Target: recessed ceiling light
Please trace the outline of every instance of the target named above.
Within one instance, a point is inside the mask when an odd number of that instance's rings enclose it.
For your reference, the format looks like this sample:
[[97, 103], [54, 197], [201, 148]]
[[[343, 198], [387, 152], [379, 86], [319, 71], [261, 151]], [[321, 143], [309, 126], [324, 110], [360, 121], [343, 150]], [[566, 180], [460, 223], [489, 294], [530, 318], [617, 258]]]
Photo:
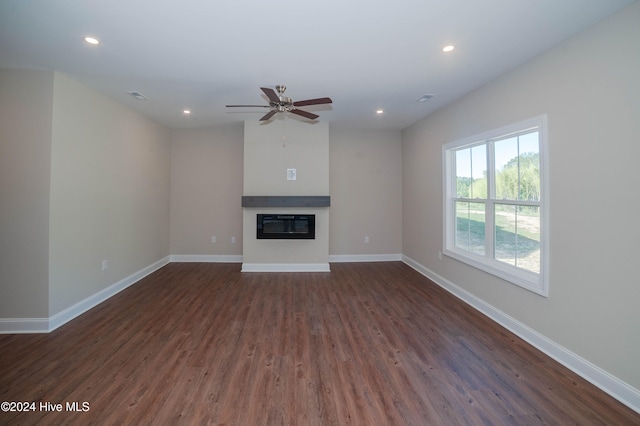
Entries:
[[455, 46], [451, 45], [446, 45], [448, 46], [443, 47], [442, 51], [445, 52], [450, 52], [454, 50], [455, 48]]
[[84, 36], [84, 41], [92, 45], [96, 45], [100, 44], [100, 42], [97, 38], [89, 36], [85, 37]]
[[376, 110], [376, 114], [383, 114], [384, 112], [385, 111], [381, 109], [377, 109], [379, 110]]
[[192, 112], [190, 110], [186, 109], [182, 112], [186, 115], [188, 115]]

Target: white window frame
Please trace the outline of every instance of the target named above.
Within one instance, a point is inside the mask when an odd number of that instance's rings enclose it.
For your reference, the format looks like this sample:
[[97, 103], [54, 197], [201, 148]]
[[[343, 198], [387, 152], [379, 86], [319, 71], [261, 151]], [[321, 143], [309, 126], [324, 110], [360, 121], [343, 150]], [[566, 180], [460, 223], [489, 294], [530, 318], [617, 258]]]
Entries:
[[[444, 206], [443, 241], [443, 254], [503, 279], [545, 297], [548, 297], [549, 285], [548, 279], [549, 263], [549, 208], [547, 134], [547, 115], [542, 115], [477, 135], [451, 142], [443, 145], [443, 202]], [[540, 182], [540, 274], [507, 264], [493, 258], [494, 248], [493, 233], [494, 227], [493, 204], [500, 204], [500, 200], [496, 200], [491, 190], [494, 171], [493, 141], [502, 139], [507, 136], [520, 134], [536, 128], [539, 134]], [[487, 161], [488, 179], [488, 198], [479, 200], [487, 205], [485, 217], [485, 254], [481, 255], [457, 248], [454, 242], [456, 221], [455, 216], [456, 181], [455, 176], [454, 151], [480, 145], [489, 145]]]

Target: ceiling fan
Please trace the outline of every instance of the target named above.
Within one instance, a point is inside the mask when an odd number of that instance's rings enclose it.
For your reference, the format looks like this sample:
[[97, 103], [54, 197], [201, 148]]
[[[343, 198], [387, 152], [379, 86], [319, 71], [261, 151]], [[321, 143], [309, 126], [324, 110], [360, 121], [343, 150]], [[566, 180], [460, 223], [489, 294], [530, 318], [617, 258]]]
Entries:
[[269, 105], [226, 105], [226, 107], [249, 107], [272, 108], [269, 112], [260, 119], [260, 121], [268, 121], [277, 113], [284, 112], [288, 112], [313, 120], [317, 119], [319, 116], [315, 114], [299, 109], [297, 107], [332, 103], [331, 99], [327, 97], [298, 101], [294, 101], [290, 98], [283, 95], [287, 87], [283, 85], [276, 85], [276, 91], [270, 88], [260, 87], [269, 100]]

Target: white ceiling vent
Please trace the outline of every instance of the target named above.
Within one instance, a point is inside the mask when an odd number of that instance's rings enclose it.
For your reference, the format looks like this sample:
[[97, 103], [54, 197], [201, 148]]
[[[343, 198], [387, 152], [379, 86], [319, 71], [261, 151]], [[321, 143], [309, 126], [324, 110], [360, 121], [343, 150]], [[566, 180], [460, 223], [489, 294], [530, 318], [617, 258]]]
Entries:
[[148, 98], [139, 92], [135, 91], [128, 91], [127, 94], [128, 94], [136, 99], [141, 100], [148, 100]]
[[425, 102], [429, 100], [433, 97], [437, 95], [434, 94], [424, 94], [423, 96], [417, 99], [417, 102]]

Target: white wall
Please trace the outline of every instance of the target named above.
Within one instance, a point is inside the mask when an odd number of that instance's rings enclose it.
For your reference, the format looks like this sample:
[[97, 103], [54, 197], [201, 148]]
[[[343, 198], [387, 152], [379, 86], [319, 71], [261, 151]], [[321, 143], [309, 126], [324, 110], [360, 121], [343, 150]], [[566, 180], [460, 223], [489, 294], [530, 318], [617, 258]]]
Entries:
[[[441, 110], [403, 132], [403, 254], [635, 388], [640, 390], [640, 318], [638, 304], [640, 297], [636, 266], [640, 231], [637, 221], [640, 202], [635, 190], [640, 149], [640, 58], [638, 47], [640, 36], [640, 3], [636, 2], [616, 15]], [[541, 114], [548, 114], [549, 131], [551, 264], [549, 298], [541, 297], [449, 258], [438, 260], [437, 252], [442, 249], [442, 144]]]
[[[244, 128], [242, 123], [228, 125], [221, 125], [210, 128], [190, 130], [177, 130], [172, 132], [171, 155], [171, 255], [242, 256], [242, 213], [241, 200], [243, 184], [243, 140]], [[211, 242], [211, 236], [216, 236], [216, 243]], [[235, 235], [237, 243], [230, 243]]]
[[[332, 205], [330, 211], [331, 222], [330, 235], [330, 253], [334, 256], [356, 256], [401, 254], [402, 250], [402, 175], [401, 132], [386, 130], [330, 129], [330, 184]], [[365, 235], [369, 237], [369, 243], [364, 242]]]
[[[49, 274], [49, 314], [53, 315], [158, 261], [169, 255], [169, 225], [170, 131], [122, 105], [75, 82], [66, 76], [56, 73], [54, 81], [51, 156], [51, 176], [49, 238], [50, 267]], [[102, 271], [102, 260], [108, 260], [108, 270]]]
[[53, 73], [45, 71], [0, 70], [0, 318], [48, 318], [49, 236], [49, 203], [51, 144], [51, 122], [53, 99]]
[[[327, 123], [308, 123], [289, 118], [277, 118], [267, 124], [256, 121], [246, 121], [244, 136], [244, 172], [243, 195], [329, 195], [329, 132]], [[287, 180], [286, 172], [288, 168], [297, 168], [297, 180]]]
[[[275, 119], [272, 123], [245, 122], [244, 141], [244, 175], [243, 196], [320, 196], [329, 195], [329, 128], [327, 123], [306, 123], [289, 117]], [[244, 265], [255, 264], [293, 264], [328, 265], [329, 245], [329, 208], [279, 209], [257, 208], [243, 208], [243, 261]], [[316, 240], [257, 240], [256, 235], [256, 214], [261, 213], [303, 213], [316, 215]], [[295, 168], [297, 173], [296, 180], [287, 180], [287, 172], [288, 168]]]
[[[243, 252], [243, 228], [240, 198], [243, 192], [244, 154], [244, 123], [189, 130], [176, 130], [172, 132], [171, 159], [171, 254], [194, 259], [225, 259], [241, 256]], [[329, 255], [358, 258], [401, 253], [402, 230], [401, 153], [401, 131], [393, 131], [333, 129], [329, 127], [329, 192], [332, 204], [329, 210]], [[293, 184], [292, 194], [300, 189], [293, 187], [297, 182], [286, 182], [282, 165], [274, 170], [274, 179], [286, 185], [281, 191], [289, 191], [286, 183]], [[276, 155], [282, 151], [282, 132], [276, 132], [274, 144]], [[304, 168], [300, 170], [300, 179], [310, 176]], [[272, 127], [282, 131], [282, 122], [274, 122]], [[370, 244], [364, 244], [364, 235], [370, 236]], [[291, 148], [290, 141], [285, 141], [285, 149]], [[211, 236], [216, 236], [216, 244], [211, 244]], [[236, 244], [230, 242], [231, 236], [236, 236]], [[256, 233], [251, 223], [251, 235]]]

